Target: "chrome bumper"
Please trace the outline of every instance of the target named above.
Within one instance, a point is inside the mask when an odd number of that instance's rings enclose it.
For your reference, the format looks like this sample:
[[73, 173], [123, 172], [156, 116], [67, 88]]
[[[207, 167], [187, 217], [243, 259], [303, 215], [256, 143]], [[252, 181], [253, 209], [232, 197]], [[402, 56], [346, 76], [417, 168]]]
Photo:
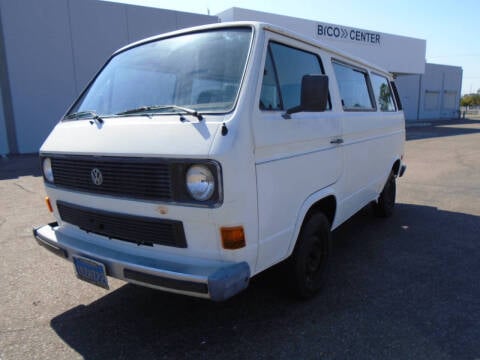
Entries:
[[250, 270], [247, 262], [235, 263], [228, 263], [216, 261], [199, 260], [192, 263], [191, 259], [186, 259], [167, 257], [163, 258], [134, 255], [124, 251], [109, 248], [66, 235], [57, 231], [58, 223], [52, 223], [41, 227], [33, 229], [33, 234], [38, 243], [50, 251], [72, 262], [72, 256], [82, 256], [100, 262], [105, 265], [107, 275], [129, 282], [161, 290], [219, 301], [225, 300], [245, 289], [248, 285], [250, 276]]

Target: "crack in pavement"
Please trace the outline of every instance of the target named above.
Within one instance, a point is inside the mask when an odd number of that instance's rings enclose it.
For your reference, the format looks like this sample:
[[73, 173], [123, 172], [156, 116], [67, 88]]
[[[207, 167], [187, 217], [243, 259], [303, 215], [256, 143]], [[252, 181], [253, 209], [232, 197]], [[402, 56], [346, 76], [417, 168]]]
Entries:
[[16, 182], [14, 184], [21, 189], [29, 193], [33, 194], [37, 193], [31, 190]]

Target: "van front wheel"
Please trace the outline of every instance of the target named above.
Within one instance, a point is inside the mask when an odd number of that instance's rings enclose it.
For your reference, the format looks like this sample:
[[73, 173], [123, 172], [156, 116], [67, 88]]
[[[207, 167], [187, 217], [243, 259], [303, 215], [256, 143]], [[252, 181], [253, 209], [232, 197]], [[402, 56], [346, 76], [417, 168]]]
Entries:
[[331, 234], [329, 221], [323, 213], [314, 213], [303, 226], [301, 231], [294, 251], [290, 260], [290, 272], [292, 285], [296, 295], [303, 299], [307, 299], [313, 297], [322, 287], [328, 268], [328, 262], [331, 249]]
[[393, 212], [395, 204], [396, 192], [396, 179], [393, 170], [390, 174], [388, 179], [377, 201], [374, 205], [374, 210], [376, 215], [380, 217], [390, 217]]

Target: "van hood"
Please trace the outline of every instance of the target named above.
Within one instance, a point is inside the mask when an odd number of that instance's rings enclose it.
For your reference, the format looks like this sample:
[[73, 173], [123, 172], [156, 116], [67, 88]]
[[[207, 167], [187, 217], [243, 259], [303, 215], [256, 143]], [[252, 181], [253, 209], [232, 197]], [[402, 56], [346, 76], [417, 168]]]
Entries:
[[208, 155], [215, 137], [220, 127], [223, 117], [216, 116], [214, 122], [208, 120], [198, 121], [194, 116], [184, 116], [181, 122], [179, 115], [164, 115], [151, 117], [141, 116], [117, 118], [104, 118], [103, 123], [89, 119], [60, 122], [52, 131], [42, 146], [39, 152], [48, 153], [77, 154], [93, 155], [163, 157], [196, 157]]

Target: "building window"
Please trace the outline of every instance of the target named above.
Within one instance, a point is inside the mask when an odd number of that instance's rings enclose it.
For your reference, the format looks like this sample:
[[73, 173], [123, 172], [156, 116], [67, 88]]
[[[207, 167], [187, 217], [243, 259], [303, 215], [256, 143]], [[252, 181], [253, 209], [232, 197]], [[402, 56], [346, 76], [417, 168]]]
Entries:
[[443, 108], [449, 110], [453, 110], [458, 109], [457, 96], [457, 92], [455, 91], [450, 91], [446, 90], [444, 93], [444, 103]]
[[375, 97], [377, 104], [377, 108], [381, 111], [396, 111], [395, 106], [393, 101], [392, 92], [387, 79], [383, 76], [375, 74], [371, 74], [372, 85]]
[[[301, 93], [301, 83], [304, 75], [319, 74], [324, 74], [322, 65], [319, 58], [316, 54], [294, 48], [274, 42], [270, 42], [267, 51], [267, 55], [265, 65], [259, 106], [261, 110], [286, 110], [300, 105]], [[329, 103], [326, 109], [330, 109]]]
[[424, 106], [424, 110], [428, 111], [432, 111], [440, 109], [439, 108], [440, 100], [439, 102], [440, 95], [439, 91], [432, 91], [426, 90], [425, 93]]
[[368, 75], [366, 71], [359, 69], [337, 62], [333, 62], [333, 66], [337, 80], [344, 110], [351, 111], [370, 111], [375, 109], [369, 89], [368, 82]]

